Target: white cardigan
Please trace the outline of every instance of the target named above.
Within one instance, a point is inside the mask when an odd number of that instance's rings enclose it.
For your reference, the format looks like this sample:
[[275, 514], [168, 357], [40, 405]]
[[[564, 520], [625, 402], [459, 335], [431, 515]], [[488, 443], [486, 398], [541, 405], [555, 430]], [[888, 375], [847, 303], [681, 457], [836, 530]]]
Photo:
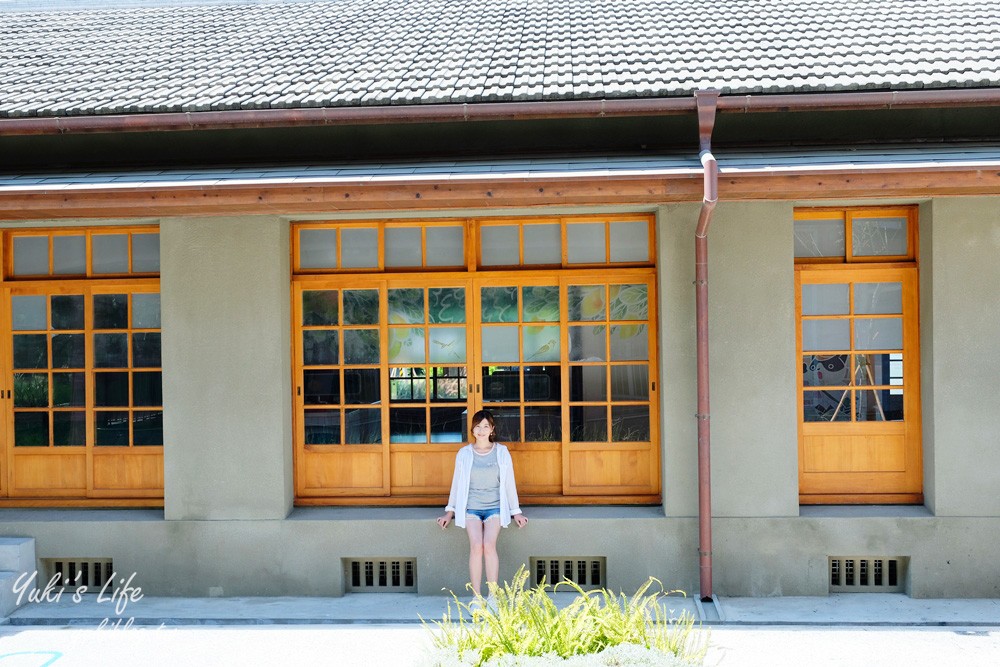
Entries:
[[[456, 455], [455, 469], [448, 502], [445, 511], [455, 512], [455, 525], [464, 529], [468, 499], [471, 471], [474, 456], [473, 445], [469, 444], [459, 450]], [[500, 495], [500, 519], [502, 527], [508, 527], [512, 516], [521, 513], [515, 484], [512, 460], [508, 447], [496, 442], [499, 471]]]

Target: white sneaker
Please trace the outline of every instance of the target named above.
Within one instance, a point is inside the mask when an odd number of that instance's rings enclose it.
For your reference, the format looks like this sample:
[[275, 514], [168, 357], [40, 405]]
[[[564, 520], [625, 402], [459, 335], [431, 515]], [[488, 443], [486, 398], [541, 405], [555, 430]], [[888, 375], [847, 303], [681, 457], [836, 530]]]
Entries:
[[478, 596], [475, 596], [468, 605], [469, 612], [474, 612], [482, 609], [484, 605], [484, 601], [482, 597]]
[[497, 611], [497, 601], [494, 595], [490, 594], [487, 598], [485, 604], [486, 608], [492, 611]]

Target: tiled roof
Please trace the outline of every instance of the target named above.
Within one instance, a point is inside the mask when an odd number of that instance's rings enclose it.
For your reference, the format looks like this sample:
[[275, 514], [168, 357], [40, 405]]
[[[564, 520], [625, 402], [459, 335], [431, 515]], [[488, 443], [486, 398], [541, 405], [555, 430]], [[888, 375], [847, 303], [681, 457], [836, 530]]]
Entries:
[[682, 96], [710, 86], [734, 94], [1000, 86], [1000, 5], [993, 0], [389, 0], [147, 2], [139, 0], [95, 3], [16, 0], [0, 0], [0, 116], [49, 116], [249, 109]]

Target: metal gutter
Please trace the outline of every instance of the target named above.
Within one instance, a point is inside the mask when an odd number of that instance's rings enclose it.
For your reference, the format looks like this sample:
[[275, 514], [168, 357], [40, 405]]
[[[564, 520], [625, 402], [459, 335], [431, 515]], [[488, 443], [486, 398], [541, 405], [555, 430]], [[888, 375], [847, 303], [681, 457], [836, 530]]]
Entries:
[[[544, 101], [534, 102], [497, 102], [453, 104], [269, 109], [32, 117], [0, 117], [0, 136], [77, 134], [119, 132], [145, 132], [246, 129], [335, 125], [398, 124], [656, 116], [687, 114], [698, 111], [693, 98], [652, 98]], [[873, 110], [992, 106], [1000, 106], [1000, 88], [958, 89], [743, 95], [720, 97], [717, 104], [718, 113], [775, 113], [779, 112]]]

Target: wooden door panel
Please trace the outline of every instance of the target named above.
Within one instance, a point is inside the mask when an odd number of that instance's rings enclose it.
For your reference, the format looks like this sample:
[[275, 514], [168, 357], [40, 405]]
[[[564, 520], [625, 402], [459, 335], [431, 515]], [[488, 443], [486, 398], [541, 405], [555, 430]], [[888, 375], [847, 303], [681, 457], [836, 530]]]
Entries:
[[849, 436], [829, 435], [831, 436], [803, 436], [803, 471], [809, 473], [829, 472], [833, 473], [864, 472], [904, 472], [906, 465], [906, 436], [867, 435]]
[[305, 452], [301, 466], [302, 479], [300, 493], [309, 496], [338, 495], [384, 495], [383, 481], [384, 467], [382, 451], [355, 451], [345, 448], [343, 450], [319, 452], [311, 451]]
[[78, 453], [60, 452], [53, 454], [47, 452], [35, 454], [16, 451], [13, 456], [13, 481], [12, 496], [46, 496], [85, 495], [87, 488], [87, 470], [86, 455], [82, 450]]
[[621, 493], [638, 494], [656, 493], [655, 479], [658, 473], [655, 467], [655, 456], [648, 446], [641, 448], [631, 448], [616, 446], [612, 448], [592, 449], [571, 449], [568, 456], [568, 468], [567, 493], [572, 495], [611, 494]]
[[426, 448], [422, 449], [417, 446], [396, 446], [390, 445], [390, 489], [392, 494], [414, 495], [419, 494], [448, 494], [453, 476], [456, 448], [451, 448], [443, 451]]
[[562, 490], [562, 455], [558, 443], [554, 443], [549, 447], [538, 443], [530, 445], [526, 445], [512, 453], [513, 462], [518, 493], [522, 496], [533, 495], [559, 495]]
[[158, 492], [162, 495], [163, 485], [163, 459], [162, 452], [113, 452], [95, 451], [93, 458], [93, 489], [95, 493], [113, 491]]

